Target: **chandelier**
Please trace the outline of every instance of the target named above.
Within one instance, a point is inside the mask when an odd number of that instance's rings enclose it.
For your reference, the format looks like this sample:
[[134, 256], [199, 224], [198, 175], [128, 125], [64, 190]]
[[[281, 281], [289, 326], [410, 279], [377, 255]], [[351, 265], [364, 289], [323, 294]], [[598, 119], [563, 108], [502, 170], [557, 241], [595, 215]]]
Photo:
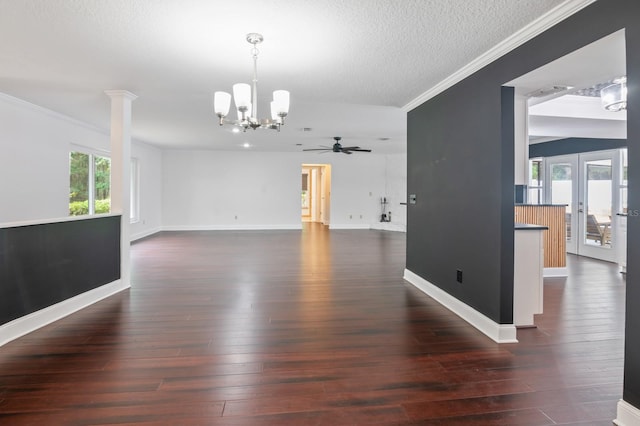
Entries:
[[618, 111], [626, 110], [627, 106], [627, 87], [626, 85], [627, 81], [626, 77], [622, 77], [613, 81], [612, 84], [602, 88], [600, 92], [601, 100], [603, 105], [606, 110], [617, 112]]
[[257, 60], [259, 52], [256, 45], [262, 42], [264, 38], [261, 34], [255, 33], [249, 33], [246, 37], [247, 42], [253, 45], [251, 52], [253, 59], [253, 76], [252, 85], [241, 83], [233, 84], [233, 96], [237, 113], [237, 120], [231, 120], [227, 119], [231, 102], [231, 96], [228, 92], [216, 91], [214, 94], [214, 110], [219, 119], [220, 127], [224, 124], [230, 124], [242, 128], [245, 133], [248, 128], [256, 129], [258, 128], [267, 129], [274, 129], [280, 131], [280, 127], [284, 124], [284, 119], [288, 115], [289, 105], [289, 92], [285, 90], [277, 90], [273, 92], [273, 99], [271, 102], [271, 118], [257, 119]]

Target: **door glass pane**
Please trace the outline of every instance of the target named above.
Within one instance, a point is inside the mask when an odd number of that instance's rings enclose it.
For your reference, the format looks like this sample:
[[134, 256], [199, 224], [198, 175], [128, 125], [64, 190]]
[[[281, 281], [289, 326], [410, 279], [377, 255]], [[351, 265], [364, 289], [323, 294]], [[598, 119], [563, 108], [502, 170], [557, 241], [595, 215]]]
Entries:
[[102, 157], [95, 156], [95, 204], [94, 206], [96, 214], [105, 213], [110, 213], [110, 159]]
[[529, 176], [530, 176], [528, 188], [527, 201], [530, 204], [541, 204], [543, 200], [544, 196], [543, 191], [543, 174], [542, 159], [531, 159], [529, 163]]
[[572, 191], [572, 168], [570, 163], [561, 163], [557, 164], [552, 164], [550, 176], [551, 182], [551, 203], [554, 204], [566, 205], [565, 212], [566, 236], [567, 241], [571, 241], [572, 230], [571, 227]]
[[608, 160], [598, 160], [585, 162], [586, 169], [586, 223], [584, 237], [584, 244], [607, 248], [611, 247], [612, 182], [612, 162], [609, 158]]

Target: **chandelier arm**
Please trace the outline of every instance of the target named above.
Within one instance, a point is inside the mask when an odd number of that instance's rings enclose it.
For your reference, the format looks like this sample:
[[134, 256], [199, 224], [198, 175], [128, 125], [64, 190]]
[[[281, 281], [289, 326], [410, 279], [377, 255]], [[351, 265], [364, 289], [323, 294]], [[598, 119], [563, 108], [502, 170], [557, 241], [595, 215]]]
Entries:
[[267, 118], [263, 119], [258, 119], [257, 107], [258, 101], [257, 85], [258, 81], [257, 62], [259, 51], [256, 46], [263, 41], [262, 35], [257, 33], [248, 33], [246, 39], [252, 46], [251, 52], [253, 59], [253, 75], [252, 84], [250, 87], [251, 93], [248, 100], [246, 97], [247, 84], [238, 84], [234, 85], [234, 97], [238, 106], [238, 99], [242, 100], [241, 107], [237, 107], [239, 118], [235, 120], [226, 119], [226, 115], [222, 115], [222, 109], [217, 105], [217, 98], [214, 93], [214, 107], [219, 120], [219, 125], [230, 124], [242, 129], [246, 132], [250, 127], [252, 130], [261, 129], [271, 129], [279, 131], [284, 122], [284, 118], [287, 116], [289, 100], [289, 93], [286, 91], [274, 91], [274, 100], [271, 104], [273, 109], [273, 104], [277, 101], [287, 106], [282, 110], [276, 110], [275, 115], [273, 111], [271, 119]]

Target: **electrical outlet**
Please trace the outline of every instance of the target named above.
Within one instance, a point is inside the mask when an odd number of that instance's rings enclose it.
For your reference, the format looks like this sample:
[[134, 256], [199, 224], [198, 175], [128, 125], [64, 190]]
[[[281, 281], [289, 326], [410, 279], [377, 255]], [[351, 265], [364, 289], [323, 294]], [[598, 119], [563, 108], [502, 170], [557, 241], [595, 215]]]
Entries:
[[363, 219], [363, 215], [360, 215], [360, 219]]
[[352, 215], [349, 215], [349, 219], [352, 219]]
[[457, 282], [462, 283], [463, 281], [463, 274], [462, 270], [458, 269], [456, 272], [456, 278]]
[[235, 214], [235, 220], [239, 219], [238, 218], [237, 214], [236, 216]]

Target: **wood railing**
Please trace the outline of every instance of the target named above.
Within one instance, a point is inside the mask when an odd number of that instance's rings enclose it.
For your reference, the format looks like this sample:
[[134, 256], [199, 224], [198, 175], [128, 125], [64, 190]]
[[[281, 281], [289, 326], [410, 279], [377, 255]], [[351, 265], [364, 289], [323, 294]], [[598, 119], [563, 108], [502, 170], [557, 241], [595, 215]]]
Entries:
[[515, 222], [540, 225], [548, 227], [543, 233], [544, 241], [544, 268], [554, 267], [555, 268], [566, 267], [566, 224], [565, 219], [566, 207], [563, 205], [515, 205]]

